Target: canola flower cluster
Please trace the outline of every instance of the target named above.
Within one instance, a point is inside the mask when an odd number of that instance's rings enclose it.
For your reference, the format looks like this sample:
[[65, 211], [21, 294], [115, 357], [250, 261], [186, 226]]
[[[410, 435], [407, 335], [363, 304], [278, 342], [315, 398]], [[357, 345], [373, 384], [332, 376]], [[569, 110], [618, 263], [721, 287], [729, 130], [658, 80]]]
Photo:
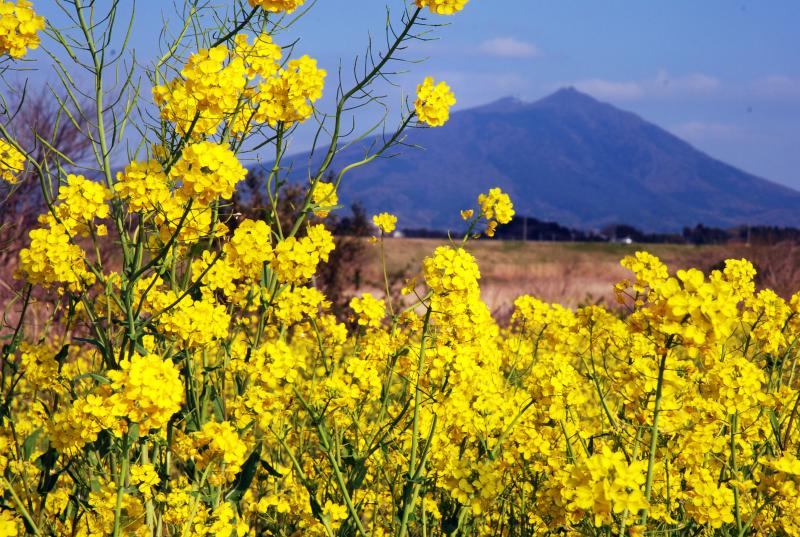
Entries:
[[498, 224], [506, 224], [511, 221], [515, 213], [509, 196], [498, 188], [493, 188], [486, 194], [480, 194], [478, 201], [481, 211], [481, 215], [487, 224], [487, 228], [485, 232], [487, 236], [493, 237]]
[[248, 0], [248, 3], [253, 7], [260, 7], [267, 11], [277, 13], [284, 12], [289, 14], [304, 4], [305, 0]]
[[372, 217], [373, 223], [382, 233], [386, 234], [390, 234], [395, 231], [397, 220], [397, 216], [387, 213], [381, 213]]
[[38, 32], [45, 28], [45, 19], [34, 12], [31, 2], [27, 0], [19, 0], [15, 2], [0, 0], [0, 55], [7, 54], [13, 58], [21, 58], [31, 49], [37, 49], [40, 43]]
[[20, 175], [24, 172], [25, 166], [25, 157], [17, 148], [5, 141], [0, 140], [0, 179], [11, 184], [15, 184], [18, 180]]
[[449, 110], [456, 102], [455, 96], [448, 85], [444, 82], [435, 83], [433, 77], [426, 77], [422, 84], [418, 85], [417, 90], [417, 98], [415, 102], [415, 110], [419, 121], [432, 127], [438, 127], [444, 125], [449, 119]]
[[[181, 135], [196, 138], [214, 135], [223, 123], [230, 132], [239, 135], [247, 134], [255, 125], [266, 123], [275, 128], [280, 123], [287, 127], [294, 123], [302, 123], [313, 115], [313, 103], [322, 96], [326, 71], [317, 67], [317, 61], [307, 56], [289, 60], [285, 67], [281, 67], [282, 50], [268, 34], [257, 35], [251, 45], [246, 34], [235, 35], [235, 47], [229, 50], [224, 44], [201, 50], [190, 56], [180, 75], [168, 83], [153, 87], [153, 96], [161, 111], [161, 118], [174, 124]], [[296, 2], [260, 2], [261, 6], [270, 11], [292, 10]]]
[[[251, 119], [275, 126], [303, 121], [321, 89], [324, 76], [309, 57], [285, 61], [268, 35], [233, 38], [234, 49], [212, 47], [192, 55], [178, 78], [154, 91], [163, 118], [184, 140], [176, 145], [163, 140], [151, 158], [131, 162], [105, 184], [59, 170], [49, 207], [19, 253], [17, 276], [23, 283], [21, 319], [0, 348], [0, 535], [260, 536], [621, 535], [800, 535], [800, 380], [797, 373], [800, 332], [800, 292], [787, 300], [755, 285], [755, 268], [745, 260], [731, 260], [707, 274], [693, 268], [673, 273], [657, 258], [643, 251], [621, 260], [632, 276], [616, 285], [619, 309], [588, 306], [573, 310], [526, 295], [516, 299], [509, 323], [498, 323], [481, 295], [479, 266], [468, 245], [472, 237], [492, 234], [515, 215], [510, 197], [497, 187], [477, 197], [476, 207], [462, 211], [468, 233], [433, 250], [398, 298], [375, 290], [352, 297], [346, 315], [338, 315], [314, 278], [336, 247], [334, 237], [320, 220], [337, 206], [337, 184], [314, 178], [298, 219], [287, 227], [277, 217], [222, 219], [219, 212], [246, 174], [235, 150]], [[416, 115], [421, 124], [442, 125], [453, 101], [449, 88], [427, 79], [420, 87]], [[23, 322], [26, 308], [50, 290], [56, 289], [45, 329]], [[0, 172], [4, 182], [17, 182], [26, 158], [3, 141]], [[417, 7], [448, 15], [464, 8], [464, 0], [416, 0]], [[299, 8], [301, 1], [251, 0], [250, 6], [281, 14]], [[372, 221], [381, 231], [381, 255], [398, 220], [383, 212]]]
[[51, 212], [41, 215], [39, 219], [42, 227], [29, 231], [30, 245], [19, 252], [19, 263], [16, 276], [25, 278], [29, 283], [49, 287], [55, 284], [77, 291], [95, 283], [96, 278], [86, 267], [86, 253], [72, 240], [77, 236], [87, 236], [91, 233], [97, 236], [107, 235], [107, 229], [103, 223], [95, 225], [95, 220], [109, 217], [109, 208], [110, 192], [99, 184], [91, 181], [80, 175], [68, 175], [61, 189]]
[[325, 218], [330, 214], [330, 210], [336, 207], [339, 202], [336, 187], [333, 183], [325, 182], [319, 182], [313, 190], [312, 195], [312, 201], [317, 205], [317, 209], [314, 211], [314, 215], [320, 218]]
[[[740, 531], [744, 534], [800, 534], [798, 432], [800, 388], [793, 373], [800, 327], [800, 293], [787, 302], [768, 290], [756, 291], [752, 264], [736, 259], [708, 275], [692, 269], [672, 275], [658, 259], [642, 251], [622, 261], [633, 277], [616, 285], [620, 303], [630, 309], [624, 318], [595, 305], [573, 311], [526, 295], [517, 299], [509, 326], [499, 326], [481, 297], [479, 265], [462, 243], [438, 247], [422, 264], [420, 285], [412, 281], [405, 291], [418, 297], [396, 314], [388, 310], [387, 297], [368, 293], [351, 299], [351, 324], [335, 319], [325, 295], [307, 283], [333, 246], [323, 226], [310, 226], [302, 237], [273, 242], [267, 223], [245, 219], [217, 249], [206, 248], [188, 267], [187, 287], [198, 281], [198, 293], [181, 291], [156, 273], [130, 283], [126, 275], [104, 274], [79, 292], [96, 298], [91, 314], [125, 328], [125, 306], [107, 298], [109, 285], [134, 302], [140, 318], [134, 351], [77, 338], [60, 346], [47, 341], [22, 343], [4, 366], [4, 389], [14, 390], [0, 444], [12, 447], [0, 462], [8, 487], [24, 497], [26, 482], [40, 482], [41, 503], [28, 515], [51, 534], [107, 535], [119, 520], [130, 534], [147, 535], [156, 526], [166, 535], [350, 534], [389, 535], [424, 523], [430, 535], [450, 534], [449, 528], [477, 535], [642, 534], [653, 531]], [[72, 234], [93, 224], [85, 215], [104, 215], [109, 193], [75, 175], [62, 190], [58, 213]], [[495, 188], [478, 197], [479, 219], [507, 223], [514, 208], [504, 192]], [[0, 520], [5, 531], [23, 531], [25, 517], [13, 509]], [[146, 181], [160, 173], [138, 164], [120, 175]], [[92, 327], [89, 306], [82, 305], [72, 323]], [[53, 267], [53, 283], [68, 284]], [[133, 201], [140, 213], [151, 210], [140, 200]], [[93, 468], [82, 466], [87, 457], [98, 460]], [[124, 357], [109, 368], [109, 355]], [[382, 214], [376, 220], [394, 222], [392, 215]]]
[[417, 7], [422, 8], [426, 7], [433, 13], [441, 15], [452, 15], [462, 10], [468, 2], [470, 0], [415, 0]]

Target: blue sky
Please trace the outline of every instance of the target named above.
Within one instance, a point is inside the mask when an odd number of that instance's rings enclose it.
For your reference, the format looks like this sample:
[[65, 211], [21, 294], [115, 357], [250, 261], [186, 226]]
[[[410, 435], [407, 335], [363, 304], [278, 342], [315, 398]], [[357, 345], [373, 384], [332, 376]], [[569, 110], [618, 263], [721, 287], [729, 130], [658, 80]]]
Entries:
[[[599, 99], [634, 112], [675, 133], [707, 153], [756, 174], [800, 189], [800, 32], [800, 3], [795, 0], [746, 1], [742, 0], [471, 0], [463, 12], [453, 17], [428, 17], [429, 21], [450, 23], [436, 32], [437, 40], [416, 45], [409, 52], [412, 57], [430, 57], [424, 64], [408, 64], [409, 73], [400, 78], [404, 90], [412, 93], [416, 82], [428, 74], [451, 83], [462, 109], [511, 95], [526, 100], [536, 100], [563, 86], [573, 85]], [[340, 58], [347, 67], [366, 44], [368, 33], [381, 40], [387, 3], [397, 13], [404, 5], [401, 0], [321, 0], [291, 33], [302, 38], [296, 51], [316, 57], [329, 72], [331, 91]], [[141, 60], [156, 58], [161, 1], [139, 0], [139, 15], [132, 42]], [[55, 24], [64, 23], [51, 1], [39, 0], [35, 6]], [[307, 134], [300, 133], [295, 149], [307, 144]], [[399, 90], [389, 100], [400, 103]]]

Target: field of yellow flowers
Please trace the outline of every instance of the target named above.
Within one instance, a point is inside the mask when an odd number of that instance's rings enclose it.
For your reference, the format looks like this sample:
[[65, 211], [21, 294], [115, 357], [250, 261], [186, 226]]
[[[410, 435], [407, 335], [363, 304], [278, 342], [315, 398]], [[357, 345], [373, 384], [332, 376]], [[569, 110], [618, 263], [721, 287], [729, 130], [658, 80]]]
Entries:
[[[337, 188], [349, 170], [366, 164], [401, 141], [405, 127], [444, 125], [455, 99], [448, 85], [426, 77], [383, 146], [326, 180], [328, 168], [342, 141], [344, 113], [360, 102], [378, 99], [375, 88], [410, 41], [432, 30], [435, 19], [468, 8], [466, 0], [415, 0], [387, 28], [387, 48], [364, 57], [352, 86], [340, 79], [333, 113], [317, 109], [328, 74], [313, 59], [282, 47], [280, 32], [305, 13], [304, 0], [248, 0], [217, 8], [187, 3], [184, 25], [150, 71], [154, 117], [138, 113], [139, 86], [111, 45], [119, 31], [119, 4], [56, 0], [75, 24], [69, 28], [49, 27], [26, 0], [0, 1], [0, 69], [5, 80], [24, 71], [28, 49], [44, 48], [64, 87], [61, 121], [74, 122], [75, 94], [91, 95], [93, 118], [84, 133], [95, 155], [91, 165], [73, 162], [41, 133], [37, 142], [49, 150], [34, 153], [19, 143], [9, 121], [0, 121], [0, 177], [11, 190], [22, 181], [39, 181], [47, 208], [18, 256], [18, 300], [4, 311], [0, 358], [0, 536], [195, 536], [678, 535], [800, 535], [800, 373], [797, 369], [800, 293], [787, 302], [770, 290], [755, 291], [753, 265], [734, 259], [708, 274], [692, 269], [671, 273], [659, 259], [642, 251], [621, 260], [631, 276], [614, 287], [623, 314], [596, 306], [571, 309], [520, 296], [508, 324], [500, 326], [481, 297], [479, 266], [464, 245], [512, 220], [511, 199], [497, 188], [478, 196], [476, 206], [461, 213], [470, 231], [429, 253], [403, 290], [403, 306], [379, 293], [366, 293], [350, 301], [350, 319], [336, 319], [313, 279], [335, 246], [324, 219], [337, 208]], [[302, 207], [289, 226], [275, 216], [284, 185], [281, 158], [295, 126], [309, 120], [320, 122], [321, 169], [311, 171]], [[226, 217], [225, 205], [247, 173], [242, 161], [258, 150], [275, 153], [265, 188], [271, 203], [260, 220]], [[113, 162], [132, 122], [142, 141], [123, 170], [112, 174]], [[34, 330], [25, 317], [44, 291], [55, 295], [45, 327]], [[382, 260], [397, 219], [386, 213], [374, 216]], [[120, 267], [109, 268], [99, 246], [117, 248]], [[92, 75], [87, 88], [73, 74], [78, 68]]]

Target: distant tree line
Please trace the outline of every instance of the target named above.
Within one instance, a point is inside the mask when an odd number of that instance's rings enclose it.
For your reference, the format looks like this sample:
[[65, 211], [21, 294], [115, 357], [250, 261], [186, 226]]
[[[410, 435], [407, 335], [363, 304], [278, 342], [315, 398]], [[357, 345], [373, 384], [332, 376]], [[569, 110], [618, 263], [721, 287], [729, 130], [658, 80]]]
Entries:
[[[498, 228], [494, 240], [552, 241], [561, 242], [619, 242], [685, 244], [693, 244], [698, 245], [740, 243], [769, 245], [784, 242], [800, 243], [800, 229], [789, 227], [767, 226], [740, 226], [729, 228], [721, 228], [698, 224], [693, 227], [684, 227], [680, 233], [649, 233], [627, 224], [616, 224], [608, 225], [598, 230], [582, 230], [568, 227], [552, 221], [543, 221], [532, 217], [518, 216], [509, 224]], [[447, 238], [448, 234], [442, 231], [423, 228], [402, 229], [402, 236], [424, 238]]]

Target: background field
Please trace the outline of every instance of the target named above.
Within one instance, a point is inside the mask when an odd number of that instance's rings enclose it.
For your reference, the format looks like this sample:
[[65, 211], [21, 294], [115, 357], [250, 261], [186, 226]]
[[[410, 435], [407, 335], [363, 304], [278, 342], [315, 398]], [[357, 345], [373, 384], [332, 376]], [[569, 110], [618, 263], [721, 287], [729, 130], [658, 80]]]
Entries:
[[[769, 287], [787, 299], [800, 289], [800, 248], [791, 242], [767, 246], [727, 245], [622, 244], [606, 243], [491, 241], [470, 241], [467, 247], [476, 257], [480, 266], [482, 296], [499, 320], [503, 320], [510, 312], [515, 298], [522, 294], [530, 294], [544, 300], [572, 307], [595, 303], [616, 307], [613, 290], [615, 283], [629, 276], [629, 272], [619, 265], [622, 258], [639, 250], [646, 250], [658, 256], [667, 263], [672, 273], [681, 268], [695, 267], [707, 273], [720, 266], [727, 258], [748, 258], [758, 269], [757, 283], [759, 287]], [[398, 292], [406, 279], [416, 276], [420, 282], [422, 260], [448, 241], [439, 239], [386, 238], [385, 247], [388, 273], [394, 292]], [[345, 305], [349, 296], [369, 291], [383, 297], [384, 288], [379, 245], [368, 243], [364, 238], [363, 253], [358, 261], [349, 261], [353, 266], [331, 266], [332, 271], [348, 272], [346, 288], [340, 290]], [[10, 321], [19, 302], [11, 299], [21, 287], [12, 277], [16, 262], [15, 248], [0, 250], [0, 305]], [[46, 304], [56, 291], [51, 288], [50, 292], [37, 293], [37, 300]]]
[[[752, 261], [759, 272], [757, 282], [759, 286], [769, 287], [787, 298], [800, 289], [800, 249], [789, 243], [770, 246], [724, 245], [696, 246], [688, 245], [530, 242], [510, 241], [472, 241], [467, 248], [477, 257], [481, 272], [482, 296], [497, 314], [507, 312], [516, 296], [527, 293], [547, 301], [573, 306], [590, 303], [614, 304], [613, 284], [631, 274], [618, 263], [622, 258], [639, 250], [646, 250], [660, 257], [673, 272], [681, 268], [695, 267], [708, 272], [729, 258], [746, 258]], [[447, 243], [443, 240], [394, 238], [386, 239], [385, 250], [390, 278], [396, 281], [419, 274], [422, 260], [438, 246]], [[381, 281], [379, 246], [368, 244], [366, 259], [362, 271], [364, 287], [377, 289]]]

